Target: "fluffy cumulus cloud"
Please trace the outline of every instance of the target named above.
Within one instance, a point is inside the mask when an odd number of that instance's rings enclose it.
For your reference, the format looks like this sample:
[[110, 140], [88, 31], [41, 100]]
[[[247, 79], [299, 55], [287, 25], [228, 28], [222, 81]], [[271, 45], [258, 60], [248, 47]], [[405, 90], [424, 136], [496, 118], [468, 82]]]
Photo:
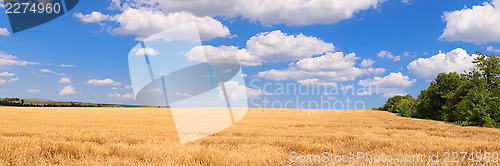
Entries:
[[15, 77], [17, 78], [11, 78], [7, 81], [10, 83], [14, 82], [19, 80], [19, 78]]
[[76, 17], [81, 21], [87, 23], [98, 23], [104, 21], [114, 20], [115, 19], [111, 16], [103, 14], [99, 12], [95, 12], [95, 11], [89, 14], [84, 14], [77, 12], [74, 15], [74, 17]]
[[18, 58], [16, 56], [7, 54], [4, 52], [0, 51], [0, 67], [5, 66], [25, 66], [29, 64], [35, 64], [33, 63], [32, 63], [25, 61], [18, 60]]
[[360, 65], [362, 67], [367, 67], [371, 66], [376, 62], [370, 59], [364, 59]]
[[132, 8], [128, 7], [120, 13], [113, 16], [109, 16], [98, 12], [93, 12], [90, 14], [86, 14], [76, 13], [74, 16], [78, 18], [83, 22], [90, 23], [99, 23], [105, 21], [114, 21], [120, 25], [110, 31], [114, 34], [123, 35], [132, 35], [137, 36], [137, 40], [142, 40], [157, 33], [170, 28], [187, 23], [196, 22], [198, 27], [199, 33], [202, 40], [208, 40], [219, 37], [230, 37], [231, 35], [229, 29], [220, 22], [213, 18], [208, 16], [200, 17], [194, 15], [188, 12], [165, 13], [161, 11], [150, 8]]
[[64, 95], [71, 95], [76, 94], [75, 89], [73, 86], [69, 85], [67, 86], [65, 86], [59, 93], [59, 95], [63, 96]]
[[14, 73], [4, 72], [2, 73], [0, 73], [0, 76], [9, 77], [15, 76], [15, 74]]
[[[244, 85], [242, 85], [235, 81], [227, 81], [229, 82], [225, 82], [224, 85], [228, 94], [227, 94], [232, 101], [240, 101], [247, 100], [247, 97], [250, 98], [256, 97], [261, 95], [265, 95], [269, 94], [263, 91], [262, 90], [249, 88]], [[219, 95], [220, 99], [225, 99], [224, 96], [224, 94], [222, 90], [219, 90]]]
[[372, 79], [361, 80], [358, 84], [365, 87], [366, 91], [358, 93], [357, 95], [369, 95], [381, 93], [386, 97], [391, 97], [395, 95], [406, 95], [405, 89], [411, 86], [416, 83], [416, 79], [411, 80], [408, 76], [404, 76], [401, 72], [397, 73], [391, 73], [387, 76], [383, 77], [375, 77]]
[[107, 95], [107, 97], [113, 99], [117, 100], [128, 99], [133, 99], [134, 97], [134, 95], [130, 93], [123, 94], [123, 95], [117, 92], [113, 92], [113, 93]]
[[134, 54], [136, 55], [139, 56], [149, 55], [150, 56], [155, 56], [159, 54], [159, 52], [153, 48], [149, 47], [145, 47], [147, 48], [137, 48], [132, 51], [137, 53]]
[[[231, 59], [240, 62], [240, 64], [247, 66], [258, 66], [266, 62], [285, 62], [309, 58], [316, 55], [321, 55], [327, 52], [335, 50], [333, 43], [327, 43], [315, 37], [310, 36], [306, 36], [302, 34], [296, 35], [289, 35], [278, 30], [275, 31], [262, 33], [250, 38], [247, 42], [247, 48], [240, 48], [233, 46], [221, 46], [217, 47], [209, 46], [199, 46], [194, 48], [185, 54], [188, 59], [198, 61], [204, 61], [206, 56], [210, 59]], [[203, 54], [204, 51], [205, 56]]]
[[64, 77], [62, 78], [56, 82], [60, 83], [71, 83], [71, 80], [68, 78]]
[[382, 68], [361, 68], [355, 67], [356, 63], [356, 60], [361, 59], [353, 53], [345, 55], [341, 52], [329, 52], [324, 55], [318, 57], [308, 58], [301, 60], [296, 63], [292, 63], [289, 68], [278, 70], [274, 69], [257, 73], [257, 77], [266, 79], [279, 81], [286, 80], [295, 80], [299, 83], [303, 83], [308, 84], [312, 83], [325, 84], [329, 84], [341, 82], [352, 81], [360, 76], [374, 74], [383, 74], [386, 70]]
[[474, 43], [500, 42], [500, 0], [494, 0], [491, 2], [485, 2], [481, 5], [476, 5], [470, 8], [466, 8], [459, 10], [447, 12], [444, 13], [443, 18], [447, 25], [445, 30], [440, 39], [444, 39], [450, 41], [462, 41]]
[[54, 73], [54, 74], [57, 72], [52, 71], [49, 69], [42, 69], [39, 71], [46, 73]]
[[396, 56], [391, 53], [391, 52], [383, 50], [384, 51], [381, 51], [378, 53], [377, 54], [378, 57], [382, 58], [386, 58], [391, 59], [396, 62], [396, 61], [400, 61], [401, 59], [401, 57], [400, 56]]
[[3, 79], [0, 78], [0, 85], [5, 84], [7, 81]]
[[10, 32], [5, 28], [0, 28], [0, 36], [10, 36]]
[[192, 22], [196, 22], [198, 26], [199, 33], [202, 40], [208, 40], [219, 37], [229, 37], [230, 33], [229, 29], [220, 22], [211, 17], [206, 16], [204, 17], [198, 17], [190, 13], [186, 12], [180, 12], [164, 14], [163, 12], [141, 8], [140, 9], [128, 8], [122, 13], [115, 16], [116, 22], [120, 23], [120, 27], [113, 29], [113, 32], [117, 34], [123, 34], [127, 35], [130, 34], [138, 36], [140, 40], [140, 38], [146, 38], [159, 32], [163, 30], [187, 23]]
[[353, 69], [356, 64], [356, 60], [360, 59], [358, 56], [357, 58], [355, 53], [351, 53], [344, 56], [344, 52], [339, 52], [331, 53], [333, 52], [329, 52], [324, 55], [319, 57], [310, 58], [299, 60], [296, 64], [296, 66], [300, 69], [310, 71], [339, 71], [347, 69]]
[[336, 23], [344, 19], [352, 18], [354, 14], [360, 11], [374, 8], [387, 0], [297, 0], [286, 1], [266, 0], [223, 0], [201, 1], [156, 0], [149, 1], [137, 0], [129, 0], [117, 5], [117, 3], [111, 4], [116, 8], [124, 8], [128, 6], [149, 6], [166, 11], [171, 11], [175, 12], [186, 11], [194, 14], [198, 16], [207, 16], [240, 17], [254, 21], [257, 21], [265, 25], [269, 25], [284, 24], [292, 26], [297, 26], [317, 24], [331, 24]]
[[105, 85], [112, 85], [117, 83], [115, 82], [111, 79], [98, 80], [96, 79], [91, 79], [85, 84], [92, 85], [98, 85], [96, 86]]
[[429, 58], [420, 58], [410, 63], [407, 67], [410, 72], [425, 80], [429, 81], [434, 79], [438, 74], [444, 72], [444, 73], [455, 72], [463, 72], [472, 68], [474, 65], [471, 61], [479, 55], [474, 54], [470, 55], [463, 48], [457, 48], [447, 53], [440, 52], [440, 53]]
[[208, 45], [204, 46], [197, 46], [195, 47], [185, 54], [184, 54], [188, 60], [201, 62], [206, 61], [207, 58], [212, 59], [229, 59], [234, 60], [238, 62], [242, 65], [249, 66], [257, 66], [262, 65], [263, 60], [259, 57], [251, 54], [245, 49], [240, 49], [234, 46], [223, 46], [215, 47]]
[[500, 49], [497, 49], [492, 46], [487, 46], [485, 47], [487, 51], [492, 52], [500, 52]]
[[228, 28], [214, 18], [219, 16], [233, 18], [239, 18], [251, 20], [266, 25], [270, 25], [283, 24], [291, 26], [298, 26], [318, 24], [331, 24], [336, 23], [344, 19], [352, 18], [354, 14], [360, 11], [374, 8], [387, 0], [300, 0], [284, 1], [264, 0], [260, 1], [246, 0], [231, 0], [197, 1], [159, 0], [143, 1], [145, 0], [113, 0], [108, 9], [114, 10], [119, 9], [121, 13], [111, 16], [97, 12], [93, 12], [89, 14], [75, 13], [74, 16], [87, 23], [100, 23], [103, 21], [116, 21], [120, 26], [112, 30], [115, 34], [132, 35], [138, 36], [138, 41], [158, 32], [184, 23], [196, 21], [199, 29], [202, 40], [208, 40], [219, 37], [230, 37], [231, 35]]
[[297, 83], [308, 86], [325, 87], [337, 87], [337, 84], [335, 83], [328, 82], [324, 82], [318, 79], [308, 79], [304, 80], [301, 80], [297, 81]]
[[329, 51], [333, 51], [335, 46], [331, 43], [327, 43], [315, 37], [310, 36], [306, 36], [302, 34], [296, 35], [287, 35], [286, 33], [282, 33], [279, 29], [275, 31], [262, 33], [250, 38], [247, 42], [247, 47], [248, 51], [252, 54], [260, 57], [267, 61], [284, 61], [297, 60], [310, 57], [313, 55], [319, 55]]

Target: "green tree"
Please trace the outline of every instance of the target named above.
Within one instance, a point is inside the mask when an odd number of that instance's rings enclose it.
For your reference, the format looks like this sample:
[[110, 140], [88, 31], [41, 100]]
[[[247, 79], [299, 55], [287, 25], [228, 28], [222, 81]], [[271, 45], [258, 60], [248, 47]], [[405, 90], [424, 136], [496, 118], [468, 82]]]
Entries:
[[457, 89], [465, 83], [466, 79], [462, 77], [456, 72], [452, 72], [448, 74], [442, 72], [436, 77], [435, 81], [431, 82], [429, 88], [421, 91], [420, 95], [418, 97], [419, 101], [416, 107], [416, 117], [427, 119], [439, 120], [444, 121], [449, 121], [453, 119], [452, 115], [455, 105], [450, 99], [454, 97], [457, 92]]
[[408, 117], [412, 117], [414, 114], [415, 110], [415, 106], [417, 102], [418, 101], [411, 96], [410, 94], [403, 96], [394, 96], [388, 99], [386, 103], [380, 110], [387, 111], [398, 114], [399, 116]]
[[[499, 81], [500, 69], [500, 56], [493, 53], [488, 54], [482, 53], [484, 52], [476, 51], [479, 55], [479, 57], [475, 58], [473, 62], [476, 66], [475, 71], [472, 72], [472, 74], [478, 74], [479, 78], [480, 79], [485, 79], [486, 82], [490, 89], [498, 89], [499, 87], [500, 79]], [[477, 79], [478, 77], [473, 77], [473, 79], [475, 78]]]
[[500, 107], [498, 107], [500, 101], [498, 96], [494, 96], [491, 90], [480, 86], [477, 86], [470, 90], [457, 105], [457, 109], [456, 113], [457, 121], [463, 123], [470, 125], [479, 125], [494, 126], [498, 124], [500, 119], [499, 120], [498, 110]]

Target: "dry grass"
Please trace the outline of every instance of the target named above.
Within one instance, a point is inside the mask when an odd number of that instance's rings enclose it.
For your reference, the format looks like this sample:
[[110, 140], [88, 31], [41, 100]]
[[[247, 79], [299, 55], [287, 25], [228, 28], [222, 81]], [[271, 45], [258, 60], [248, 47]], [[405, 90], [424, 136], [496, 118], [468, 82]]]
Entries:
[[[170, 110], [166, 109], [144, 108], [131, 109], [95, 108], [22, 108], [0, 107], [0, 165], [104, 165], [142, 165], [146, 164], [161, 165], [291, 165], [289, 154], [293, 152], [306, 155], [327, 152], [334, 154], [349, 154], [349, 152], [367, 152], [371, 154], [390, 154], [394, 156], [401, 154], [426, 154], [440, 152], [500, 152], [500, 129], [455, 126], [439, 122], [402, 118], [385, 112], [367, 111], [327, 111], [308, 114], [297, 110], [286, 112], [251, 111], [237, 124], [217, 134], [183, 145], [179, 145]], [[418, 163], [414, 165], [435, 165], [430, 163]], [[350, 163], [356, 165], [374, 164], [373, 163]], [[338, 163], [327, 163], [334, 165]]]

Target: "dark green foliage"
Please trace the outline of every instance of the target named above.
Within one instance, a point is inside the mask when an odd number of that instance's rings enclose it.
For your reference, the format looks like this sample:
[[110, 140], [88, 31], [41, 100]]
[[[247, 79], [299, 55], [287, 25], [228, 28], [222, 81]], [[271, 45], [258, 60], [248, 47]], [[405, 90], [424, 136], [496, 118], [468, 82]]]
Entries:
[[415, 100], [411, 95], [408, 95], [404, 96], [396, 96], [389, 98], [385, 105], [384, 106], [380, 108], [380, 110], [385, 111], [387, 111], [398, 114], [400, 116], [407, 117], [411, 117], [414, 115], [414, 111], [413, 111], [417, 102], [416, 98]]
[[9, 98], [0, 98], [0, 106], [5, 106], [26, 107], [144, 107], [146, 106], [134, 105], [125, 105], [107, 104], [91, 103], [71, 102], [57, 102], [46, 100], [48, 101], [34, 101], [29, 99]]
[[[494, 96], [492, 92], [486, 88], [477, 86], [468, 91], [467, 95], [463, 97], [461, 101], [457, 105], [457, 110], [455, 113], [457, 118], [457, 122], [463, 123], [467, 123], [470, 125], [479, 125], [494, 126], [498, 122], [498, 108], [499, 110], [498, 103], [499, 103], [498, 96]], [[494, 118], [496, 117], [497, 121], [496, 123]]]
[[473, 62], [476, 66], [467, 73], [459, 74], [454, 72], [450, 73], [440, 73], [435, 80], [431, 82], [429, 88], [422, 90], [417, 99], [414, 99], [410, 96], [395, 96], [387, 100], [386, 105], [377, 109], [396, 113], [401, 116], [429, 119], [452, 122], [468, 125], [483, 126], [500, 126], [500, 56], [492, 54], [485, 54], [481, 52], [476, 52], [480, 55]]
[[458, 91], [457, 91], [461, 85], [464, 85], [465, 79], [462, 79], [458, 73], [453, 72], [448, 74], [441, 73], [436, 77], [435, 81], [431, 82], [430, 86], [428, 89], [421, 91], [421, 93], [417, 98], [421, 101], [417, 104], [416, 111], [419, 118], [438, 120], [444, 121], [454, 119], [450, 116], [454, 109], [454, 103], [452, 99]]

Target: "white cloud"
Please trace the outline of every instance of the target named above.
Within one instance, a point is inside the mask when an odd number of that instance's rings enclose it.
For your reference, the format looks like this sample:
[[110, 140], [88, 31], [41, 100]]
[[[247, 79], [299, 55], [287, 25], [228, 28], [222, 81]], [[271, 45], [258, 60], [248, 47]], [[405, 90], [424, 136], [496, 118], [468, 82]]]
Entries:
[[14, 82], [20, 79], [18, 78], [11, 78], [7, 81], [10, 83]]
[[402, 0], [402, 3], [409, 5], [412, 4], [411, 0]]
[[396, 73], [391, 73], [387, 76], [382, 78], [383, 77], [375, 77], [374, 79], [370, 79], [362, 80], [358, 83], [361, 85], [367, 85], [365, 86], [373, 85], [377, 85], [380, 87], [385, 88], [389, 88], [393, 87], [398, 88], [406, 88], [410, 86], [416, 82], [416, 79], [412, 80], [407, 76], [405, 76], [400, 72]]
[[200, 37], [204, 41], [219, 37], [228, 37], [231, 35], [229, 29], [220, 22], [211, 17], [199, 17], [187, 12], [180, 12], [164, 14], [163, 12], [151, 10], [144, 8], [136, 9], [132, 8], [128, 8], [120, 14], [114, 16], [116, 21], [121, 26], [112, 30], [115, 34], [126, 35], [133, 35], [137, 36], [139, 40], [143, 39], [162, 31], [176, 26], [195, 21], [198, 26]]
[[107, 95], [107, 97], [113, 99], [117, 100], [126, 99], [133, 99], [134, 97], [134, 95], [130, 93], [128, 93], [121, 95], [120, 93], [114, 92], [112, 93]]
[[[244, 85], [240, 85], [238, 82], [234, 81], [227, 81], [229, 82], [225, 82], [224, 85], [226, 89], [227, 94], [232, 101], [240, 101], [247, 100], [247, 97], [250, 98], [256, 97], [262, 95], [270, 95], [270, 94], [259, 89], [255, 89], [249, 88]], [[219, 92], [219, 97], [222, 99], [224, 99], [224, 94], [221, 89]], [[245, 93], [246, 95], [246, 96], [244, 95]]]
[[60, 83], [71, 83], [70, 79], [65, 77], [62, 78], [56, 82]]
[[115, 83], [113, 80], [109, 79], [99, 80], [95, 79], [91, 79], [85, 84], [94, 85], [111, 85]]
[[5, 54], [5, 52], [0, 51], [0, 66], [25, 66], [29, 64], [33, 64], [35, 63], [30, 63], [26, 61], [21, 61], [16, 59], [18, 59], [17, 57], [13, 55]]
[[369, 96], [373, 95], [372, 92], [368, 91], [364, 91], [360, 92], [354, 94], [356, 95], [361, 96]]
[[449, 12], [444, 12], [443, 18], [447, 25], [440, 39], [444, 39], [448, 41], [461, 41], [475, 43], [500, 42], [500, 0], [493, 0], [491, 3], [485, 2], [481, 5], [476, 5], [471, 8], [466, 8]]
[[47, 73], [57, 73], [48, 69], [42, 69], [39, 71]]
[[15, 76], [15, 74], [14, 73], [4, 72], [2, 73], [0, 73], [0, 76], [9, 77]]
[[0, 79], [0, 85], [5, 84], [7, 81], [3, 79]]
[[316, 55], [321, 55], [329, 51], [333, 51], [335, 47], [332, 43], [327, 43], [315, 37], [310, 36], [306, 36], [302, 34], [296, 35], [288, 35], [278, 30], [276, 31], [261, 33], [251, 38], [247, 41], [247, 48], [240, 48], [233, 46], [221, 46], [217, 47], [209, 46], [199, 46], [194, 48], [185, 54], [188, 59], [196, 61], [205, 61], [205, 56], [211, 59], [231, 59], [237, 61], [241, 64], [247, 66], [258, 66], [266, 62], [285, 62], [309, 58]]
[[[292, 63], [289, 68], [285, 69], [279, 70], [272, 69], [264, 72], [259, 72], [256, 77], [263, 78], [271, 80], [279, 81], [286, 80], [293, 80], [300, 81], [310, 79], [318, 79], [318, 83], [335, 83], [355, 80], [358, 76], [373, 74], [383, 74], [386, 70], [382, 68], [363, 68], [363, 69], [355, 67], [355, 60], [359, 58], [352, 53], [345, 56], [342, 52], [337, 52], [335, 53], [326, 53], [325, 55], [318, 57], [305, 59], [300, 61], [296, 64]], [[334, 67], [327, 66], [333, 64], [329, 61], [323, 61], [323, 59], [336, 59], [335, 64], [344, 64]], [[305, 65], [310, 63], [319, 66], [317, 67], [312, 67], [312, 65]], [[300, 66], [296, 65], [302, 61], [304, 64]], [[324, 56], [327, 57], [320, 58]]]
[[89, 14], [85, 14], [87, 15], [77, 12], [74, 15], [74, 17], [76, 17], [81, 21], [87, 23], [99, 23], [99, 22], [112, 20], [115, 19], [111, 16], [103, 14], [99, 12], [93, 11], [95, 12], [93, 12]]
[[126, 85], [125, 88], [126, 89], [132, 89], [134, 88], [130, 85]]
[[391, 59], [396, 62], [396, 61], [400, 61], [401, 59], [401, 57], [399, 56], [394, 56], [391, 52], [383, 50], [384, 51], [381, 51], [378, 53], [377, 54], [378, 57], [382, 58], [386, 58]]
[[339, 71], [351, 69], [356, 65], [356, 60], [360, 59], [358, 56], [357, 58], [355, 53], [351, 53], [344, 56], [344, 52], [337, 52], [333, 53], [328, 51], [325, 55], [318, 57], [304, 59], [297, 62], [296, 65], [299, 69], [301, 69], [309, 71]]
[[310, 36], [306, 36], [302, 34], [296, 35], [287, 35], [286, 33], [282, 33], [279, 29], [275, 31], [262, 33], [250, 38], [247, 42], [247, 48], [250, 53], [257, 56], [262, 58], [267, 61], [286, 61], [297, 60], [310, 57], [316, 55], [320, 55], [326, 52], [330, 51], [334, 51], [335, 46], [331, 43], [327, 43], [315, 37]]
[[121, 98], [126, 99], [133, 99], [134, 97], [134, 95], [130, 93], [127, 93], [121, 96], [123, 97]]
[[5, 54], [5, 52], [0, 51], [0, 58], [9, 59], [18, 59], [17, 56]]
[[118, 90], [120, 88], [114, 87], [112, 87], [112, 90]]
[[344, 85], [340, 87], [341, 90], [345, 90], [354, 89], [354, 86], [352, 85]]
[[371, 95], [374, 93], [383, 93], [384, 98], [385, 97], [391, 97], [395, 95], [402, 95], [406, 94], [405, 89], [411, 86], [416, 83], [416, 79], [412, 80], [407, 76], [405, 76], [400, 72], [398, 73], [390, 73], [388, 76], [384, 77], [375, 77], [372, 79], [361, 80], [358, 84], [365, 87], [365, 91], [363, 92], [358, 93], [357, 95]]
[[112, 0], [112, 2], [108, 8], [109, 10], [113, 10], [118, 9], [122, 10], [121, 4], [121, 0]]
[[487, 46], [486, 49], [487, 51], [492, 52], [500, 52], [500, 49], [497, 49], [492, 46]]
[[364, 68], [369, 67], [373, 65], [375, 61], [374, 61], [370, 59], [363, 59], [362, 63], [359, 65], [362, 67], [366, 67]]
[[303, 80], [297, 81], [297, 83], [308, 86], [319, 87], [337, 87], [337, 84], [335, 83], [326, 82], [322, 82], [318, 79], [305, 79], [307, 80]]
[[62, 67], [75, 67], [75, 65], [70, 65], [69, 65], [62, 64], [58, 66]]
[[420, 58], [410, 63], [407, 67], [410, 72], [425, 80], [429, 81], [434, 79], [439, 73], [460, 72], [458, 73], [468, 70], [474, 66], [472, 62], [478, 55], [474, 54], [470, 55], [462, 48], [457, 48], [447, 53], [444, 53], [440, 52], [440, 53], [429, 58]]
[[5, 28], [0, 28], [0, 36], [10, 36], [10, 32]]
[[137, 56], [144, 56], [145, 54], [149, 56], [155, 56], [159, 54], [159, 52], [155, 50], [156, 49], [149, 47], [144, 48], [146, 49], [142, 48], [137, 48], [133, 50], [137, 53], [134, 54]]
[[118, 92], [114, 92], [112, 93], [107, 95], [108, 98], [116, 99], [120, 99], [121, 98], [121, 94], [117, 93]]
[[252, 55], [245, 49], [239, 49], [238, 47], [230, 46], [223, 46], [215, 47], [207, 45], [208, 46], [197, 46], [195, 47], [185, 54], [184, 54], [189, 60], [201, 62], [206, 61], [206, 58], [213, 59], [229, 59], [234, 60], [238, 62], [242, 65], [249, 66], [258, 66], [262, 65], [263, 60], [259, 57]]
[[[297, 26], [317, 24], [331, 24], [336, 23], [342, 20], [352, 18], [355, 13], [373, 8], [386, 1], [386, 0], [299, 0], [282, 1], [272, 0], [222, 0], [200, 1], [157, 0], [148, 1], [138, 0], [131, 1], [133, 2], [128, 1], [121, 4], [122, 8], [125, 6], [139, 6], [144, 5], [151, 6], [166, 11], [178, 12], [183, 11], [191, 12], [198, 16], [207, 16], [240, 17], [244, 19], [248, 19], [252, 21], [258, 21], [262, 24], [267, 25], [285, 24], [292, 26]], [[112, 5], [116, 8], [116, 5]]]
[[73, 86], [69, 85], [65, 87], [59, 92], [59, 95], [63, 96], [64, 95], [71, 95], [76, 94], [75, 89]]
[[189, 98], [194, 96], [189, 94], [175, 93], [176, 95], [185, 97]]
[[40, 90], [38, 89], [28, 89], [28, 92], [31, 93], [40, 93]]

